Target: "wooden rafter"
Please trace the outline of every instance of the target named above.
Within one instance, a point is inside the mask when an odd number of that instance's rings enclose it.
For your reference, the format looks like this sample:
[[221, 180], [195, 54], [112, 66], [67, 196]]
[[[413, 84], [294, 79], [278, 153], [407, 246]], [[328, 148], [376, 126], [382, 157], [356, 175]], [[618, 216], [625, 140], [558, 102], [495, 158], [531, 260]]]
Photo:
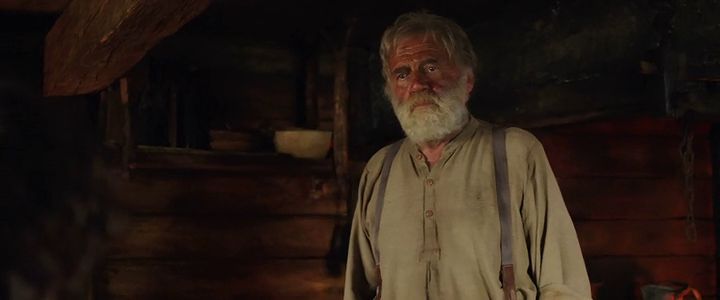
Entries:
[[70, 3], [48, 34], [46, 38], [44, 70], [44, 95], [49, 96], [59, 96], [91, 93], [107, 86], [126, 72], [135, 64], [154, 46], [162, 39], [176, 32], [180, 27], [203, 11], [209, 5], [209, 0], [75, 0]]

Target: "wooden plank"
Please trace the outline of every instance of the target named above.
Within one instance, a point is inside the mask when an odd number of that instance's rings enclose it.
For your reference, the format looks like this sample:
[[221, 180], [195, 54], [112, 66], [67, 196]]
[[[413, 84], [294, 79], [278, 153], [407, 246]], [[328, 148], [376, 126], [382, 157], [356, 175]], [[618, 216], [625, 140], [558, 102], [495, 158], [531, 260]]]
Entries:
[[687, 223], [683, 220], [655, 221], [631, 221], [617, 220], [615, 221], [583, 221], [574, 223], [583, 252], [586, 257], [617, 255], [632, 255], [637, 256], [660, 255], [668, 256], [673, 255], [705, 255], [710, 256], [714, 254], [715, 240], [712, 221], [696, 220], [697, 232], [697, 241], [688, 241], [685, 232]]
[[[623, 136], [627, 135], [636, 136], [665, 136], [680, 137], [682, 130], [682, 126], [680, 121], [674, 118], [662, 117], [652, 117], [637, 116], [633, 117], [629, 117], [598, 120], [590, 122], [584, 122], [559, 126], [553, 126], [531, 130], [536, 133], [547, 134], [580, 135], [606, 135]], [[709, 131], [709, 122], [698, 122], [692, 127], [696, 138], [707, 138]]]
[[316, 259], [307, 260], [269, 260], [257, 261], [250, 264], [228, 261], [178, 262], [146, 261], [110, 261], [102, 274], [104, 283], [98, 290], [98, 299], [118, 300], [193, 299], [211, 299], [215, 300], [250, 299], [341, 299], [343, 279], [339, 277], [332, 277], [326, 272], [324, 260]]
[[124, 77], [119, 80], [120, 90], [120, 101], [123, 106], [124, 118], [123, 124], [124, 142], [122, 146], [122, 155], [123, 169], [125, 170], [134, 161], [136, 148], [134, 125], [132, 121], [131, 102], [128, 89], [128, 81], [126, 77]]
[[[684, 184], [682, 178], [617, 178], [593, 177], [591, 178], [559, 178], [559, 183], [566, 205], [574, 220], [583, 220], [634, 219], [641, 220], [682, 218], [688, 215], [688, 202], [684, 193]], [[708, 179], [700, 179], [695, 181], [695, 193], [694, 212], [696, 217], [708, 219], [712, 217], [712, 182]]]
[[346, 207], [354, 207], [354, 202], [351, 198], [349, 171], [349, 138], [348, 111], [349, 89], [347, 80], [348, 78], [348, 60], [349, 42], [353, 29], [352, 23], [347, 28], [340, 48], [336, 50], [335, 68], [333, 92], [334, 114], [333, 139], [333, 158], [335, 169], [335, 173], [338, 183], [340, 200], [346, 202]]
[[119, 147], [125, 143], [125, 134], [124, 130], [125, 126], [127, 107], [121, 102], [119, 89], [108, 89], [101, 92], [101, 98], [106, 106], [105, 115], [106, 121], [104, 135], [104, 143], [110, 145]]
[[183, 0], [170, 2], [159, 0], [126, 0], [120, 1], [74, 0], [68, 5], [46, 37], [44, 64], [44, 95], [49, 96], [60, 96], [90, 93], [102, 89], [126, 72], [143, 57], [145, 53], [165, 37], [174, 33], [183, 25], [203, 11], [209, 5], [209, 0]]
[[326, 160], [300, 159], [281, 154], [269, 153], [246, 153], [240, 152], [195, 150], [159, 147], [137, 146], [133, 163], [129, 164], [129, 169], [136, 173], [157, 171], [170, 173], [175, 172], [223, 174], [230, 173], [261, 175], [287, 175], [306, 176], [332, 174], [332, 161]]
[[697, 256], [687, 257], [605, 257], [588, 259], [588, 271], [592, 282], [602, 282], [599, 299], [640, 299], [639, 287], [649, 283], [686, 282], [698, 289], [703, 295], [704, 300], [706, 296], [715, 295], [715, 283], [716, 273], [714, 259], [711, 257]]
[[[679, 149], [680, 140], [671, 138], [647, 136], [566, 136], [547, 134], [537, 134], [538, 138], [541, 140], [554, 171], [558, 177], [574, 177], [593, 176], [626, 178], [641, 177], [676, 177], [682, 175], [681, 160]], [[695, 177], [700, 178], [711, 178], [711, 168], [708, 141], [697, 140], [695, 144]]]
[[215, 217], [201, 218], [193, 217], [133, 217], [128, 220], [125, 233], [113, 241], [110, 247], [109, 258], [199, 258], [251, 260], [258, 257], [307, 258], [322, 258], [328, 253], [335, 223], [332, 218], [324, 217], [259, 218]]
[[336, 215], [345, 211], [345, 204], [337, 200], [335, 179], [319, 177], [241, 175], [235, 176], [211, 175], [180, 175], [134, 174], [130, 181], [119, 188], [118, 206], [135, 213], [198, 215], [208, 214], [261, 215]]

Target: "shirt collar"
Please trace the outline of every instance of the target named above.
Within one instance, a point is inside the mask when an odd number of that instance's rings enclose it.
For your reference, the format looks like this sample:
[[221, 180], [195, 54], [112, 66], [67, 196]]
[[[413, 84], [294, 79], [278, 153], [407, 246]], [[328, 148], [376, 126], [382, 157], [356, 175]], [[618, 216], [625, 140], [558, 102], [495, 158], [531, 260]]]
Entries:
[[[448, 142], [443, 150], [443, 153], [440, 159], [440, 162], [444, 162], [456, 149], [466, 143], [474, 134], [480, 126], [480, 122], [476, 119], [470, 115], [468, 122], [467, 121], [460, 133]], [[412, 142], [408, 139], [405, 140], [412, 145], [413, 157], [423, 155], [418, 146]]]
[[443, 159], [455, 151], [459, 147], [466, 143], [473, 135], [479, 127], [479, 122], [474, 117], [470, 116], [468, 121], [463, 128], [460, 133], [448, 142], [443, 151], [442, 159]]

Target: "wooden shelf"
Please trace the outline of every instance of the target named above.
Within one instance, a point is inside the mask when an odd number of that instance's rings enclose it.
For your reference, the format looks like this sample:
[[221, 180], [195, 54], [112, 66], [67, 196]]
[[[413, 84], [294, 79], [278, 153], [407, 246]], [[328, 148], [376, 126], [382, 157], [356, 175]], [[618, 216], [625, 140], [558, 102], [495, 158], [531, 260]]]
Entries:
[[134, 154], [134, 158], [127, 168], [132, 172], [145, 171], [180, 171], [203, 172], [232, 172], [257, 174], [318, 175], [316, 174], [333, 175], [332, 159], [315, 160], [294, 158], [290, 156], [276, 153], [252, 153], [217, 151], [147, 146], [138, 146]]

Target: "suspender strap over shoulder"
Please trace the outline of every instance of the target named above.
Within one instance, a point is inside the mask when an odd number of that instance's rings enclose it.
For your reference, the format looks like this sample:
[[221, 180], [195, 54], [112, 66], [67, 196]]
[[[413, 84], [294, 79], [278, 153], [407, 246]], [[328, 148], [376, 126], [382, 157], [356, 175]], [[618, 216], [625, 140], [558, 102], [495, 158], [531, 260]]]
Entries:
[[384, 202], [384, 198], [391, 166], [394, 159], [398, 152], [403, 140], [396, 142], [390, 146], [384, 157], [381, 171], [377, 197], [376, 199], [375, 218], [373, 229], [372, 241], [373, 255], [376, 265], [376, 272], [378, 279], [378, 284], [377, 286], [375, 300], [381, 300], [382, 279], [380, 269], [380, 256], [378, 242], [380, 224]]
[[378, 235], [384, 202], [384, 198], [389, 175], [393, 160], [397, 154], [402, 143], [402, 140], [391, 145], [385, 155], [381, 171], [377, 197], [375, 211], [375, 223], [373, 229], [373, 254], [376, 264], [379, 265], [380, 261], [380, 257], [378, 243]]
[[496, 126], [493, 130], [493, 151], [497, 198], [501, 229], [501, 278], [505, 299], [510, 300], [516, 299], [512, 247], [512, 233], [511, 210], [508, 168], [507, 161], [505, 130]]

